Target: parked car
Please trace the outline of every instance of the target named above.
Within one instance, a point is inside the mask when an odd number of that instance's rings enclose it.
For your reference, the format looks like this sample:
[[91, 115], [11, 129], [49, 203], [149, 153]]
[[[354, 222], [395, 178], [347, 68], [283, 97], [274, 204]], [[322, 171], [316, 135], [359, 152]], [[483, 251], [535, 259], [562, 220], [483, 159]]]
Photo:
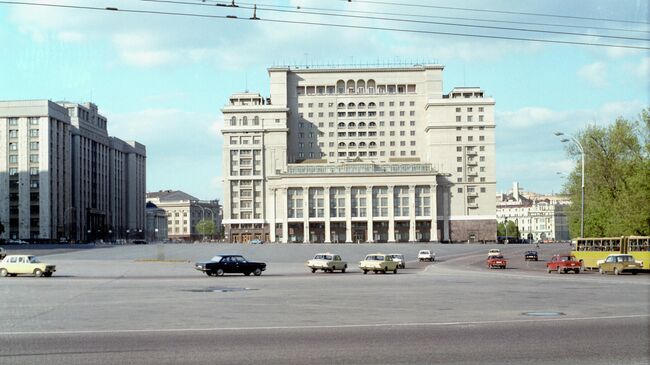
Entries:
[[629, 272], [635, 275], [641, 270], [643, 266], [637, 261], [636, 261], [632, 255], [624, 254], [612, 254], [607, 257], [602, 264], [599, 265], [599, 271], [602, 275], [608, 272], [613, 272], [616, 276], [625, 272]]
[[266, 269], [266, 263], [260, 262], [254, 262], [246, 260], [242, 255], [217, 255], [207, 262], [199, 262], [195, 263], [195, 269], [204, 272], [209, 276], [222, 276], [226, 273], [242, 273], [247, 276], [252, 273], [256, 276], [260, 276]]
[[143, 245], [145, 245], [149, 243], [145, 240], [134, 240], [131, 242], [135, 245], [145, 244]]
[[398, 264], [398, 267], [401, 269], [405, 269], [405, 265], [406, 261], [403, 254], [395, 253], [391, 254], [389, 254], [393, 259], [394, 262], [395, 260]]
[[347, 262], [342, 260], [341, 256], [337, 254], [327, 253], [317, 253], [313, 259], [307, 261], [307, 265], [311, 270], [314, 274], [317, 270], [321, 270], [325, 272], [332, 272], [335, 270], [339, 270], [343, 273], [345, 273], [347, 266]]
[[56, 270], [55, 265], [40, 262], [35, 256], [27, 255], [7, 255], [0, 263], [0, 277], [4, 277], [9, 275], [14, 276], [21, 274], [32, 274], [37, 277], [43, 277], [41, 276], [50, 277]]
[[398, 263], [392, 259], [391, 255], [386, 255], [382, 253], [372, 254], [366, 255], [365, 259], [359, 262], [359, 267], [365, 275], [370, 271], [376, 273], [380, 272], [385, 273], [391, 270], [395, 275], [398, 270]]
[[494, 256], [494, 255], [488, 257], [486, 262], [489, 269], [498, 268], [505, 269], [507, 265], [507, 261], [502, 255]]
[[575, 256], [568, 254], [562, 255], [554, 255], [549, 262], [546, 263], [547, 268], [547, 272], [550, 273], [553, 271], [557, 271], [559, 273], [566, 273], [572, 271], [577, 274], [580, 273], [581, 267], [581, 263], [576, 260]]
[[253, 239], [248, 242], [251, 244], [262, 244], [265, 242], [259, 239]]
[[30, 243], [28, 242], [23, 240], [17, 239], [10, 239], [5, 243], [12, 245], [27, 245]]
[[418, 254], [418, 260], [421, 261], [431, 261], [429, 262], [435, 261], [435, 253], [434, 253], [429, 250], [420, 250]]
[[525, 261], [534, 260], [534, 261], [538, 261], [538, 255], [537, 251], [526, 251], [525, 254]]
[[493, 256], [501, 256], [501, 254], [500, 249], [490, 249], [488, 252], [488, 258], [492, 257]]

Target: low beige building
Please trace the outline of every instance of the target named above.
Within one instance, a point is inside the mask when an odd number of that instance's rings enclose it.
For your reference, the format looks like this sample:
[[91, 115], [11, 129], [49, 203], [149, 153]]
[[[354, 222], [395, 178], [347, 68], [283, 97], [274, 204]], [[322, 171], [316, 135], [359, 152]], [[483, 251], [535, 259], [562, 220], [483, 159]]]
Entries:
[[[147, 201], [155, 205], [166, 212], [166, 229], [169, 240], [193, 241], [205, 238], [212, 239], [220, 239], [221, 219], [219, 200], [201, 200], [182, 191], [166, 190], [160, 191], [147, 193]], [[211, 237], [205, 237], [197, 231], [196, 226], [200, 221], [205, 219], [212, 221], [215, 225], [216, 233]]]

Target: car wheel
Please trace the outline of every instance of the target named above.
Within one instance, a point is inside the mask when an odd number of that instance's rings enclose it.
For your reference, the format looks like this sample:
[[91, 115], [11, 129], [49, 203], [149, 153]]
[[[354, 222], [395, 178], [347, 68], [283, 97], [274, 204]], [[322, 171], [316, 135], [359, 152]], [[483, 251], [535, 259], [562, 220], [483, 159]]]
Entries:
[[620, 272], [616, 266], [614, 269], [614, 275], [620, 275]]
[[253, 273], [254, 273], [255, 276], [260, 276], [262, 274], [262, 270], [258, 268], [256, 268]]
[[312, 267], [312, 271], [311, 269], [312, 273], [314, 273], [318, 270], [313, 268]]
[[35, 269], [34, 272], [35, 277], [42, 277], [43, 275], [43, 274], [42, 270], [38, 269]]
[[346, 268], [342, 268], [344, 269], [341, 269], [341, 273], [345, 273], [346, 272]]
[[51, 277], [53, 273], [52, 272], [48, 272], [43, 275], [46, 277]]
[[393, 271], [393, 274], [397, 274], [398, 268], [397, 270], [397, 266]]
[[547, 273], [551, 273], [552, 271], [553, 270], [549, 267], [547, 267]]
[[563, 271], [561, 267], [558, 266], [557, 270], [558, 274], [562, 274]]
[[8, 271], [6, 269], [2, 268], [1, 270], [0, 268], [0, 277], [6, 277], [8, 275]]
[[579, 274], [580, 273], [580, 269], [576, 269], [574, 270], [575, 274]]
[[216, 276], [223, 276], [224, 274], [224, 273], [223, 269], [217, 269], [216, 272]]
[[368, 270], [363, 270], [363, 273], [364, 275], [368, 273]]
[[245, 272], [244, 275], [246, 276], [250, 276], [251, 272]]

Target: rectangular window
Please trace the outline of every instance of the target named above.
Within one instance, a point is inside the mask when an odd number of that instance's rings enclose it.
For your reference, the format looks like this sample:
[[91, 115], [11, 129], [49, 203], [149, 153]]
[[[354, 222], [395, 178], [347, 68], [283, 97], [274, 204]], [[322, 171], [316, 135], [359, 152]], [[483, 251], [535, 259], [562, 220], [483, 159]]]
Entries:
[[9, 138], [18, 138], [18, 130], [9, 130]]
[[31, 163], [35, 163], [39, 162], [39, 156], [36, 154], [30, 154], [30, 161]]
[[456, 140], [457, 142], [461, 142], [462, 141], [462, 137], [460, 136], [456, 136]]
[[456, 122], [461, 122], [461, 116], [456, 116]]
[[484, 141], [485, 139], [485, 137], [483, 136], [479, 136], [479, 141]]
[[39, 148], [39, 142], [30, 142], [30, 150], [38, 150]]

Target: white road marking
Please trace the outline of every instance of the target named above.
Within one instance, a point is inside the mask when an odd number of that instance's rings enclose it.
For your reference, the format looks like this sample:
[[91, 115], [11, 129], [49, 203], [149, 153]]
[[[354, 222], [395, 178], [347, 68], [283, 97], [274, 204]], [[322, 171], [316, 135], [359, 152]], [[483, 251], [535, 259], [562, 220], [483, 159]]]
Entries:
[[650, 314], [640, 314], [636, 315], [600, 316], [565, 318], [526, 319], [514, 320], [480, 321], [452, 322], [404, 323], [390, 323], [334, 325], [294, 326], [270, 326], [248, 327], [225, 327], [195, 328], [159, 329], [127, 329], [105, 330], [82, 330], [60, 331], [37, 331], [15, 332], [0, 332], [0, 336], [33, 335], [51, 335], [55, 334], [62, 335], [89, 334], [110, 334], [151, 333], [199, 332], [236, 331], [265, 330], [293, 330], [334, 329], [365, 328], [394, 327], [431, 327], [454, 326], [481, 325], [508, 324], [539, 322], [564, 322], [597, 320], [618, 319], [649, 318]]

